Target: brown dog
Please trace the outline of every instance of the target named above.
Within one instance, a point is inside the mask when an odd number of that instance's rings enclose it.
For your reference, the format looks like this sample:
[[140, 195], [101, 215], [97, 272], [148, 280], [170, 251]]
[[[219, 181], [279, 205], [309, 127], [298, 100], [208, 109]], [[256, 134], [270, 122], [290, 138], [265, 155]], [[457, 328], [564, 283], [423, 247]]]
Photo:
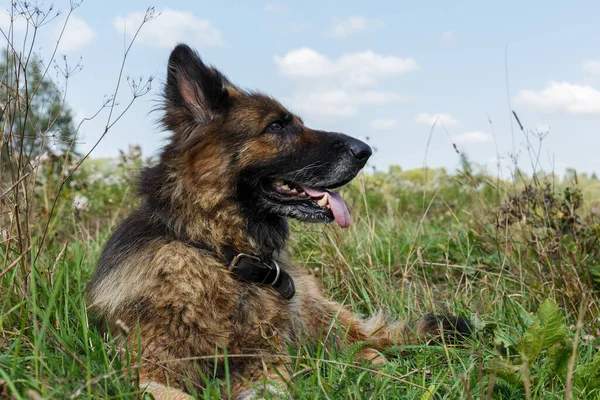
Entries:
[[273, 98], [237, 88], [217, 70], [204, 64], [188, 46], [178, 45], [170, 56], [164, 99], [164, 126], [173, 133], [156, 166], [143, 170], [138, 188], [144, 204], [123, 222], [108, 241], [88, 290], [88, 303], [113, 330], [124, 325], [131, 328], [126, 335], [131, 349], [141, 349], [140, 385], [159, 399], [186, 399], [191, 389], [202, 390], [202, 373], [224, 374], [223, 357], [215, 368], [215, 354], [239, 355], [227, 358], [233, 398], [248, 398], [257, 394], [251, 386], [269, 380], [275, 383], [265, 388], [285, 388], [287, 347], [303, 340], [320, 338], [323, 329], [338, 327], [337, 342], [369, 341], [370, 345], [360, 353], [360, 357], [374, 359], [380, 350], [394, 344], [405, 344], [446, 330], [469, 334], [469, 321], [454, 317], [429, 316], [413, 324], [391, 323], [381, 315], [364, 321], [342, 306], [323, 297], [319, 284], [304, 268], [294, 265], [284, 252], [288, 231], [287, 216], [304, 221], [336, 222], [344, 228], [350, 224], [349, 212], [340, 196], [331, 190], [352, 181], [371, 155], [370, 146], [343, 134], [312, 130]]

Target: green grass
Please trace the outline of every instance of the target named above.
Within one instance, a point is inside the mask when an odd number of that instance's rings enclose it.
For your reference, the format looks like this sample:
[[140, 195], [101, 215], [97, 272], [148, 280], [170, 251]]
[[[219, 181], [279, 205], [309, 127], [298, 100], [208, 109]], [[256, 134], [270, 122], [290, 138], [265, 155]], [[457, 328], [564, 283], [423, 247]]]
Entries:
[[[467, 170], [453, 176], [440, 171], [398, 171], [361, 177], [343, 192], [352, 213], [353, 225], [345, 231], [333, 226], [293, 223], [293, 235], [288, 247], [296, 260], [305, 265], [322, 281], [326, 293], [364, 316], [382, 309], [401, 320], [413, 320], [428, 312], [450, 312], [472, 318], [478, 331], [464, 345], [425, 344], [388, 349], [385, 354], [389, 362], [376, 366], [353, 360], [360, 345], [337, 349], [321, 345], [293, 349], [291, 392], [298, 399], [563, 399], [569, 387], [573, 398], [589, 399], [600, 398], [600, 314], [598, 306], [598, 215], [591, 211], [597, 199], [584, 194], [583, 203], [564, 189], [572, 183], [563, 181], [544, 193], [544, 185], [530, 181], [510, 184]], [[43, 198], [48, 191], [36, 190], [37, 206], [32, 210], [30, 234], [32, 249], [22, 253], [15, 238], [0, 241], [0, 397], [29, 398], [142, 398], [135, 384], [137, 359], [121, 362], [121, 351], [111, 337], [103, 337], [85, 308], [84, 289], [112, 228], [134, 205], [126, 172], [124, 183], [85, 183], [94, 164], [88, 164], [79, 177], [80, 184], [64, 188], [44, 246], [35, 262], [38, 244], [51, 203]], [[208, 376], [200, 398], [217, 398], [228, 393], [227, 384]], [[69, 204], [77, 193], [90, 198], [89, 209], [73, 211]], [[580, 183], [585, 188], [594, 188], [594, 180]], [[538, 191], [522, 191], [529, 183]], [[551, 201], [538, 200], [552, 195]]]

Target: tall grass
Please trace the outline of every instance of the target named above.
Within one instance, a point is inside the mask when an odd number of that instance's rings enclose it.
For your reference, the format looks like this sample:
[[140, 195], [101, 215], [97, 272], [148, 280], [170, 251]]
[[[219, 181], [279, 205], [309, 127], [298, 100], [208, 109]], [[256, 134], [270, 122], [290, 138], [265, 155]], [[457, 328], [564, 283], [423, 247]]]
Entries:
[[[292, 222], [293, 233], [289, 248], [294, 258], [320, 279], [327, 294], [364, 316], [382, 309], [401, 320], [413, 320], [429, 312], [452, 312], [472, 318], [477, 333], [462, 346], [434, 343], [395, 347], [383, 353], [389, 362], [376, 366], [353, 359], [362, 344], [339, 349], [321, 344], [292, 349], [290, 391], [298, 399], [517, 399], [600, 398], [600, 313], [598, 301], [600, 284], [600, 221], [598, 213], [600, 182], [573, 172], [564, 180], [539, 171], [533, 152], [534, 174], [527, 176], [514, 169], [510, 181], [486, 174], [465, 160], [457, 173], [423, 169], [404, 171], [395, 166], [385, 173], [364, 174], [341, 192], [352, 212], [353, 224], [349, 229]], [[149, 398], [137, 388], [137, 367], [141, 360], [121, 356], [128, 353], [109, 335], [102, 335], [84, 306], [84, 287], [115, 224], [137, 205], [130, 188], [137, 169], [145, 163], [138, 148], [132, 147], [117, 160], [95, 160], [73, 153], [75, 136], [56, 153], [46, 132], [35, 129], [36, 142], [27, 141], [27, 125], [14, 122], [26, 119], [35, 90], [24, 87], [33, 41], [23, 41], [28, 47], [17, 50], [11, 33], [4, 32], [9, 53], [16, 56], [4, 73], [14, 77], [13, 90], [2, 90], [0, 203], [0, 398]], [[147, 91], [149, 82], [136, 88], [123, 108], [115, 109], [124, 67], [116, 73], [114, 95], [104, 106], [105, 134], [134, 100]], [[196, 396], [210, 399], [228, 395], [227, 383], [209, 375]], [[43, 26], [37, 11], [24, 3], [15, 2], [15, 10], [34, 32]], [[28, 151], [27, 143], [37, 145], [42, 151]], [[64, 97], [52, 100], [64, 105]]]
[[[298, 262], [305, 264], [323, 283], [327, 293], [359, 313], [370, 314], [382, 308], [402, 320], [412, 320], [428, 312], [453, 312], [473, 318], [478, 333], [463, 346], [432, 344], [392, 348], [384, 354], [390, 362], [376, 367], [353, 360], [359, 346], [337, 349], [322, 346], [294, 349], [292, 390], [296, 398], [564, 398], [570, 378], [572, 392], [578, 399], [598, 396], [598, 308], [594, 283], [588, 284], [583, 270], [573, 270], [559, 281], [557, 271], [547, 270], [527, 243], [518, 243], [524, 232], [540, 229], [523, 223], [517, 230], [495, 223], [512, 197], [498, 194], [496, 188], [466, 187], [460, 176], [435, 171], [442, 187], [430, 191], [417, 185], [424, 171], [393, 172], [361, 177], [342, 192], [352, 210], [353, 224], [347, 231], [331, 226], [294, 223], [290, 250]], [[122, 364], [119, 346], [109, 337], [104, 337], [94, 328], [93, 315], [87, 315], [82, 293], [103, 245], [115, 223], [134, 206], [129, 189], [130, 166], [141, 163], [135, 154], [124, 165], [105, 169], [105, 177], [119, 175], [122, 179], [100, 179], [76, 191], [89, 199], [109, 193], [113, 201], [103, 205], [90, 200], [85, 207], [72, 210], [53, 228], [57, 238], [41, 252], [25, 288], [15, 269], [3, 274], [0, 328], [3, 351], [0, 360], [4, 391], [18, 398], [29, 396], [34, 392], [45, 398], [87, 397], [92, 398], [129, 398], [141, 395], [135, 385], [137, 360]], [[545, 314], [535, 312], [547, 298], [560, 305], [556, 322], [566, 331], [552, 346], [543, 347], [529, 365], [522, 360], [528, 350], [522, 348], [528, 334], [535, 333], [534, 324], [543, 325]], [[198, 391], [200, 397], [211, 398], [227, 392], [225, 384], [208, 376], [208, 390]], [[94, 160], [83, 165], [81, 180], [104, 168]], [[64, 210], [71, 209], [73, 199], [63, 198]], [[569, 248], [560, 250], [570, 256], [563, 263], [573, 263]], [[583, 285], [579, 293], [566, 289]], [[594, 216], [590, 214], [578, 217], [583, 221]]]

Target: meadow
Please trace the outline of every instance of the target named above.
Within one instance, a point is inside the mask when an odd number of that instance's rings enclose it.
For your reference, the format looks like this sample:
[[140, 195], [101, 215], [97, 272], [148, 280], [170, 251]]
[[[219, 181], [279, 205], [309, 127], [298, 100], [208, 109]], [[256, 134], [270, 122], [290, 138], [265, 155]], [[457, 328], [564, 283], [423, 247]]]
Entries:
[[[351, 228], [292, 222], [292, 236], [288, 248], [294, 259], [308, 268], [322, 283], [326, 294], [364, 316], [383, 310], [399, 320], [412, 321], [430, 312], [459, 314], [473, 320], [474, 334], [459, 345], [439, 341], [392, 348], [382, 354], [388, 361], [378, 366], [356, 361], [354, 357], [367, 342], [341, 348], [327, 347], [327, 340], [291, 349], [289, 392], [298, 399], [600, 399], [600, 182], [597, 177], [569, 170], [561, 177], [538, 166], [543, 135], [522, 127], [515, 114], [515, 123], [526, 138], [529, 173], [521, 172], [516, 161], [511, 168], [491, 172], [469, 162], [464, 153], [456, 171], [424, 168], [405, 170], [395, 165], [386, 171], [367, 170], [341, 191], [353, 216]], [[75, 143], [82, 123], [75, 127], [65, 96], [68, 78], [81, 67], [57, 60], [55, 47], [45, 63], [33, 51], [48, 18], [53, 18], [53, 8], [41, 10], [27, 2], [11, 2], [15, 16], [26, 20], [29, 31], [23, 42], [16, 42], [12, 28], [3, 31], [7, 51], [0, 67], [0, 399], [149, 399], [138, 387], [138, 366], [143, 362], [120, 344], [118, 331], [108, 335], [99, 330], [97, 317], [86, 310], [85, 288], [106, 241], [121, 220], [139, 204], [135, 196], [135, 178], [140, 168], [154, 161], [143, 157], [140, 147], [133, 146], [114, 159], [94, 159], [94, 153], [80, 154]], [[98, 112], [88, 118], [105, 118], [99, 143], [139, 97], [149, 93], [152, 80], [130, 80], [123, 73], [136, 34], [125, 49], [112, 95], [107, 96]], [[207, 374], [196, 394], [201, 399], [228, 398], [230, 380]], [[150, 8], [141, 25], [156, 17]], [[50, 79], [50, 65], [57, 71], [58, 81]], [[80, 3], [72, 2], [72, 12]]]
[[[551, 175], [516, 176], [506, 181], [487, 175], [465, 161], [457, 173], [423, 169], [403, 171], [397, 166], [384, 173], [364, 173], [341, 192], [351, 209], [353, 223], [350, 229], [294, 222], [290, 252], [322, 281], [327, 294], [365, 316], [382, 309], [401, 320], [413, 320], [428, 312], [455, 313], [471, 318], [477, 331], [463, 344], [428, 343], [392, 348], [384, 354], [388, 362], [379, 366], [356, 362], [353, 357], [363, 344], [339, 349], [322, 346], [295, 349], [290, 387], [295, 398], [355, 399], [507, 399], [600, 398], [600, 323], [598, 301], [600, 282], [600, 216], [597, 179], [581, 176], [561, 180]], [[133, 185], [136, 172], [144, 163], [139, 148], [133, 147], [115, 160], [87, 160], [66, 182], [55, 206], [51, 195], [61, 182], [56, 160], [46, 159], [36, 167], [37, 179], [28, 216], [32, 222], [20, 243], [14, 213], [4, 207], [0, 260], [1, 296], [0, 309], [0, 394], [9, 398], [144, 398], [136, 387], [136, 359], [122, 360], [120, 342], [96, 329], [94, 316], [86, 313], [84, 289], [106, 240], [119, 221], [137, 205]], [[227, 394], [227, 382], [206, 376], [206, 389], [198, 392], [199, 398], [217, 398]], [[47, 229], [44, 223], [54, 204], [55, 209]], [[37, 245], [46, 231], [43, 247]]]

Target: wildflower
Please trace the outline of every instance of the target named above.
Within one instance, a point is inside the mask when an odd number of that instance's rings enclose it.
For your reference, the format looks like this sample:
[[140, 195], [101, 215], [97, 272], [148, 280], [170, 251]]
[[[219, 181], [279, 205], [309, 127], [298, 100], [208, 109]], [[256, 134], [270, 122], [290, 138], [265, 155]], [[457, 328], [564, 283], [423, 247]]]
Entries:
[[77, 194], [75, 197], [73, 203], [73, 208], [77, 210], [82, 210], [86, 209], [89, 205], [89, 200], [86, 196]]

